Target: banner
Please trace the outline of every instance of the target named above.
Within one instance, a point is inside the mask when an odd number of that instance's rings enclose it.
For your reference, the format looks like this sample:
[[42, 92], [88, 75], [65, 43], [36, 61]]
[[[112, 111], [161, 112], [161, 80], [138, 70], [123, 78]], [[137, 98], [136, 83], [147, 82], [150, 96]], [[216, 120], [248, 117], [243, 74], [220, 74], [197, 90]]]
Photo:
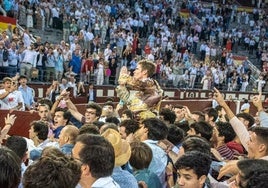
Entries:
[[13, 29], [15, 26], [16, 28], [16, 19], [9, 17], [1, 16], [0, 14], [0, 31], [6, 30], [8, 26], [8, 24], [11, 24]]

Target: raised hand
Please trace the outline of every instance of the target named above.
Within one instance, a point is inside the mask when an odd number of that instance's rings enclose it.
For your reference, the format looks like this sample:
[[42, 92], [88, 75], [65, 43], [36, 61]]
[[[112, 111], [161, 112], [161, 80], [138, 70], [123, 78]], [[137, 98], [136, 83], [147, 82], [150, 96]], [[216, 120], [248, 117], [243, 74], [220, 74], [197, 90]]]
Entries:
[[263, 110], [262, 101], [261, 96], [262, 98], [262, 94], [263, 93], [259, 92], [259, 95], [255, 95], [252, 100], [252, 101], [254, 105], [257, 109], [259, 111]]
[[8, 114], [7, 113], [7, 117], [5, 117], [5, 125], [6, 125], [10, 124], [11, 126], [14, 125], [15, 121], [17, 117], [13, 114], [12, 115]]

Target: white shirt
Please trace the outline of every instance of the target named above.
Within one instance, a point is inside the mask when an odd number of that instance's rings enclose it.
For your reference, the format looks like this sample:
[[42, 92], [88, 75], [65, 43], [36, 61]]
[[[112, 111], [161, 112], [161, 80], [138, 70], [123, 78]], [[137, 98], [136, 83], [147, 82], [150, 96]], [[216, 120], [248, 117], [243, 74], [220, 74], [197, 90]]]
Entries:
[[31, 41], [30, 36], [26, 33], [24, 33], [23, 36], [24, 47], [29, 47], [31, 43]]
[[[17, 91], [13, 91], [13, 92], [8, 94], [4, 99], [0, 100], [0, 109], [8, 110], [16, 107], [20, 103], [22, 103], [22, 108], [18, 110], [23, 110], [25, 109], [24, 104], [24, 102], [21, 92], [16, 90]], [[0, 92], [0, 94], [2, 94], [6, 92], [6, 90], [5, 89], [1, 89]]]
[[21, 62], [30, 63], [32, 63], [30, 64], [34, 67], [36, 67], [36, 60], [37, 52], [33, 50], [26, 49], [23, 53], [25, 54], [24, 57], [23, 61]]
[[96, 180], [91, 186], [91, 188], [120, 188], [120, 186], [114, 181], [112, 177], [108, 176], [109, 177], [103, 177]]

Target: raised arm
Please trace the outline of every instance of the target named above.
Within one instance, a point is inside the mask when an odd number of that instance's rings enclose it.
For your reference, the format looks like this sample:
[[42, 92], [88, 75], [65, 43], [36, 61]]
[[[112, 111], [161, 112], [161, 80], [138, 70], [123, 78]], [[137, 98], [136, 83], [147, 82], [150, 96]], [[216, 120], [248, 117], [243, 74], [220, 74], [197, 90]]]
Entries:
[[13, 113], [13, 115], [7, 114], [7, 117], [5, 117], [5, 125], [3, 129], [1, 130], [0, 139], [0, 144], [2, 144], [2, 140], [5, 139], [6, 136], [10, 129], [14, 124], [16, 117]]
[[229, 121], [234, 130], [236, 134], [240, 140], [245, 149], [248, 150], [247, 142], [249, 141], [250, 137], [249, 133], [245, 126], [244, 125], [235, 115], [225, 101], [221, 93], [215, 88], [214, 89], [215, 93], [214, 94], [214, 98], [218, 103], [219, 105], [223, 107], [226, 112], [227, 116], [229, 119]]
[[82, 121], [82, 119], [83, 115], [81, 114], [73, 103], [69, 98], [67, 101], [66, 99], [66, 104], [73, 117], [80, 122]]
[[258, 112], [259, 119], [260, 121], [260, 126], [263, 127], [268, 127], [268, 114], [263, 110], [262, 99], [261, 101], [262, 94], [260, 91], [259, 95], [254, 96], [252, 101], [253, 101], [254, 106], [257, 108]]

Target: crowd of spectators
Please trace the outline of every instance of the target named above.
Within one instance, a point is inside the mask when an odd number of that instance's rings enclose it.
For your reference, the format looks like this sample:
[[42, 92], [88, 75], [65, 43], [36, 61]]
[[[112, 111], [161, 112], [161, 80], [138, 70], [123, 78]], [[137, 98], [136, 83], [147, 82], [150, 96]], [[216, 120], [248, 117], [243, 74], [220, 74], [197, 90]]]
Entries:
[[[129, 0], [124, 2], [116, 1], [50, 1], [24, 0], [22, 1], [3, 1], [2, 6], [7, 14], [16, 18], [21, 26], [25, 27], [25, 32], [20, 33], [16, 27], [13, 31], [11, 27], [1, 33], [0, 54], [4, 54], [0, 60], [0, 72], [12, 77], [18, 72], [26, 74], [29, 79], [33, 77], [40, 82], [50, 82], [55, 79], [59, 81], [64, 77], [66, 72], [75, 72], [76, 80], [85, 83], [93, 82], [98, 85], [117, 84], [119, 68], [126, 64], [131, 72], [136, 68], [137, 61], [145, 57], [155, 62], [157, 66], [155, 77], [163, 87], [210, 89], [214, 86], [231, 91], [247, 91], [247, 87], [251, 74], [247, 57], [242, 63], [235, 63], [234, 55], [242, 51], [246, 51], [250, 58], [254, 56], [262, 67], [262, 74], [261, 89], [265, 86], [267, 67], [267, 15], [264, 2], [259, 8], [243, 9], [232, 2], [206, 3], [199, 1], [137, 1]], [[42, 30], [49, 28], [63, 30], [62, 41], [58, 43], [48, 43], [38, 36], [36, 42], [32, 44], [29, 36], [31, 28]], [[183, 16], [186, 9], [187, 15]]]
[[[112, 101], [108, 101], [102, 106], [94, 102], [96, 97], [93, 85], [117, 84], [119, 68], [126, 65], [130, 74], [137, 73], [140, 79], [145, 71], [137, 61], [147, 57], [156, 68], [155, 78], [163, 86], [194, 88], [201, 82], [203, 89], [209, 89], [213, 86], [230, 90], [246, 90], [250, 72], [247, 58], [240, 66], [235, 64], [233, 58], [236, 49], [244, 48], [256, 54], [265, 66], [267, 45], [265, 41], [267, 36], [267, 18], [263, 9], [254, 9], [253, 14], [238, 10], [235, 5], [223, 5], [217, 8], [212, 2], [207, 9], [200, 1], [123, 1], [57, 1], [57, 3], [49, 1], [18, 1], [17, 11], [15, 6], [6, 6], [9, 1], [3, 0], [3, 7], [7, 15], [17, 16], [19, 22], [27, 28], [22, 35], [17, 28], [13, 31], [11, 27], [1, 33], [0, 54], [2, 88], [0, 92], [1, 109], [10, 110], [11, 114], [6, 115], [0, 137], [0, 187], [79, 187], [128, 188], [146, 187], [155, 188], [188, 187], [192, 188], [209, 187], [265, 187], [268, 182], [268, 115], [262, 105], [262, 93], [253, 97], [252, 101], [257, 110], [257, 115], [250, 114], [249, 105], [243, 107], [240, 113], [235, 115], [225, 101], [222, 94], [215, 88], [214, 93], [215, 106], [201, 111], [190, 111], [187, 106], [169, 105], [159, 108], [154, 117], [137, 117], [137, 112], [123, 109], [124, 103], [118, 103], [116, 107]], [[14, 135], [9, 137], [7, 134], [16, 121], [16, 110], [28, 111], [22, 113], [38, 113], [39, 119], [30, 123], [28, 138]], [[31, 27], [38, 27], [38, 22], [41, 30], [52, 27], [63, 30], [63, 40], [58, 44], [50, 44], [39, 37], [32, 43], [29, 36]], [[33, 90], [28, 86], [28, 81], [52, 82], [46, 93], [46, 98], [35, 102]], [[83, 83], [89, 83], [88, 103], [82, 115], [70, 98], [84, 91]], [[254, 25], [249, 31], [239, 28], [230, 27], [232, 22], [246, 25], [254, 21]], [[260, 75], [257, 89], [261, 91], [265, 82], [265, 75]], [[193, 14], [189, 17], [181, 17], [178, 13], [185, 8]], [[149, 88], [143, 88], [143, 98]], [[143, 100], [150, 100], [151, 95]]]
[[[243, 107], [236, 116], [225, 101], [222, 94], [215, 88], [214, 93], [214, 100], [218, 102], [215, 108], [210, 107], [201, 111], [190, 111], [187, 106], [177, 104], [173, 106], [169, 105], [161, 107], [156, 117], [137, 117], [135, 113], [128, 109], [122, 111], [123, 105], [119, 103], [115, 107], [113, 102], [107, 100], [102, 106], [93, 102], [88, 103], [82, 115], [70, 99], [70, 91], [64, 89], [53, 103], [50, 99], [41, 99], [34, 108], [24, 107], [30, 111], [24, 113], [38, 113], [39, 119], [29, 123], [29, 133], [28, 138], [14, 135], [8, 137], [8, 133], [16, 121], [16, 113], [6, 114], [4, 127], [1, 129], [0, 142], [5, 141], [0, 148], [0, 172], [1, 176], [0, 187], [71, 187], [99, 187], [108, 188], [129, 187], [133, 188], [142, 187], [158, 188], [185, 187], [193, 188], [208, 187], [263, 187], [267, 184], [268, 170], [267, 156], [268, 152], [268, 114], [262, 106], [262, 94], [254, 96], [252, 101], [257, 110], [256, 116], [250, 115], [249, 105]], [[4, 78], [5, 89], [1, 90], [0, 98], [2, 103], [12, 103], [16, 101], [9, 100], [14, 93], [14, 88], [12, 84], [16, 78]], [[26, 77], [20, 76], [19, 83], [24, 82], [24, 88], [27, 88]]]

